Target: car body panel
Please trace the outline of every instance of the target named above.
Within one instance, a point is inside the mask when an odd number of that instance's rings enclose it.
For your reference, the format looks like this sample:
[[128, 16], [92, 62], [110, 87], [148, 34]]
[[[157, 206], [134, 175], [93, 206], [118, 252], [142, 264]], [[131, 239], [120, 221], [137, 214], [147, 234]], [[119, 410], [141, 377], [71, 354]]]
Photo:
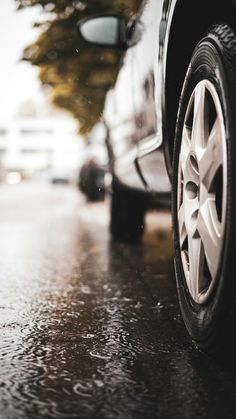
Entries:
[[[113, 172], [118, 179], [132, 187], [157, 191], [162, 190], [164, 184], [166, 188], [165, 192], [170, 191], [170, 185], [165, 167], [162, 146], [162, 140], [161, 101], [162, 93], [160, 89], [162, 82], [157, 79], [161, 73], [158, 57], [162, 59], [163, 49], [159, 50], [159, 27], [162, 27], [161, 33], [163, 37], [164, 19], [167, 19], [170, 1], [166, 0], [161, 1], [157, 8], [155, 0], [143, 2], [140, 13], [136, 19], [135, 25], [139, 25], [139, 30], [142, 34], [138, 43], [128, 49], [113, 92], [108, 95], [104, 111], [104, 117], [109, 130], [109, 141], [113, 156]], [[150, 161], [152, 161], [152, 167], [156, 165], [159, 172], [155, 181], [150, 168]], [[164, 39], [162, 37], [160, 46], [164, 46]]]

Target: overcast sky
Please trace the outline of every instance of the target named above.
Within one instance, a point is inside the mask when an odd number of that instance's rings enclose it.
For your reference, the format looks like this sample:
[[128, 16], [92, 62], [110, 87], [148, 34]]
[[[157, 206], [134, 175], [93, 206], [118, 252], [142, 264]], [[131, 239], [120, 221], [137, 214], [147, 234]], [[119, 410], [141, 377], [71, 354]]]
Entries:
[[24, 47], [36, 39], [38, 31], [32, 28], [33, 23], [40, 15], [40, 7], [35, 7], [20, 11], [16, 11], [14, 0], [0, 0], [0, 50], [1, 54], [0, 89], [0, 120], [2, 121], [10, 119], [14, 116], [20, 104], [26, 100], [31, 98], [36, 99], [40, 94], [40, 84], [37, 78], [37, 69], [26, 63], [18, 63]]

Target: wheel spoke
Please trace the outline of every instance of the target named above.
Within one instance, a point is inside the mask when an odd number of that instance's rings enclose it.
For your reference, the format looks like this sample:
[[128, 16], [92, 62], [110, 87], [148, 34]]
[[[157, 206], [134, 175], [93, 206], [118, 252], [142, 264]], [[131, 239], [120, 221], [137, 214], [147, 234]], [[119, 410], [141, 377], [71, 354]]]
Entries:
[[193, 232], [193, 228], [195, 223], [195, 219], [198, 211], [199, 209], [199, 202], [197, 198], [196, 198], [192, 200], [191, 199], [185, 200], [184, 205], [184, 217], [187, 233], [192, 232]]
[[191, 146], [189, 132], [188, 133], [188, 128], [184, 124], [182, 139], [180, 155], [180, 162], [183, 173], [185, 173], [186, 163], [187, 159], [189, 155]]
[[180, 249], [182, 250], [184, 242], [187, 237], [187, 233], [185, 221], [184, 210], [184, 205], [182, 204], [179, 210], [178, 215], [179, 227], [179, 231]]
[[205, 255], [212, 278], [213, 279], [215, 278], [219, 264], [219, 259], [221, 251], [222, 242], [221, 229], [221, 225], [218, 220], [214, 200], [208, 199], [202, 207], [200, 208], [198, 221], [197, 225], [197, 229], [203, 243]]
[[203, 155], [199, 162], [200, 181], [205, 185], [208, 191], [209, 191], [217, 171], [223, 162], [223, 154], [221, 134], [221, 128], [219, 118], [217, 118], [214, 125], [212, 129]]
[[188, 245], [189, 255], [189, 285], [190, 291], [194, 299], [197, 301], [200, 290], [200, 283], [203, 272], [203, 263], [204, 257], [202, 243], [200, 237], [189, 237]]
[[199, 175], [199, 174], [194, 167], [193, 164], [190, 159], [186, 165], [185, 174], [185, 182], [194, 182], [198, 187], [199, 185], [199, 180], [200, 182]]
[[192, 132], [192, 149], [198, 157], [201, 155], [202, 149], [205, 145], [206, 131], [205, 106], [205, 95], [206, 89], [204, 83], [199, 83], [195, 90], [194, 97], [194, 112]]

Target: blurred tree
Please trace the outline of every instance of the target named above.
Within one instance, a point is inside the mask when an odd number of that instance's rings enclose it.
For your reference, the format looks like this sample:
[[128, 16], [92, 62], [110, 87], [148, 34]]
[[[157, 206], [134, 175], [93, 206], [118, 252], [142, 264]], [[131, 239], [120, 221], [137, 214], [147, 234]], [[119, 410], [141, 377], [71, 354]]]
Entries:
[[40, 5], [45, 13], [45, 20], [34, 24], [41, 27], [42, 31], [36, 42], [25, 49], [23, 59], [40, 67], [39, 76], [42, 84], [51, 87], [52, 99], [54, 104], [71, 112], [79, 122], [81, 134], [87, 133], [100, 118], [102, 111], [106, 92], [114, 83], [116, 79], [121, 53], [111, 49], [103, 49], [85, 45], [77, 34], [76, 25], [79, 19], [95, 13], [118, 13], [124, 15], [127, 20], [138, 10], [141, 0], [33, 0], [15, 0], [18, 9]]

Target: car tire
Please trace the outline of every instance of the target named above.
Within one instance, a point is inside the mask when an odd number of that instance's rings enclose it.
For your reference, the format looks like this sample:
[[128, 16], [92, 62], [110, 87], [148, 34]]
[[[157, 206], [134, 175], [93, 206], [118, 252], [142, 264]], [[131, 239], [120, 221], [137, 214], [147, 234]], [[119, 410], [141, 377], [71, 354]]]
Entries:
[[97, 173], [99, 169], [93, 164], [91, 163], [86, 163], [82, 168], [80, 172], [78, 185], [81, 191], [86, 197], [89, 203], [90, 202], [94, 202], [99, 201], [104, 199], [104, 188], [100, 188], [97, 184], [97, 179], [98, 175]]
[[172, 204], [175, 268], [179, 301], [184, 321], [189, 333], [199, 347], [213, 354], [232, 353], [235, 357], [236, 341], [235, 323], [236, 319], [236, 259], [235, 255], [236, 243], [236, 194], [234, 190], [236, 183], [236, 40], [234, 32], [226, 25], [220, 24], [211, 28], [206, 36], [200, 41], [193, 54], [186, 76], [179, 105], [174, 148], [172, 194]]
[[112, 190], [110, 204], [110, 231], [113, 239], [120, 241], [135, 241], [140, 239], [143, 233], [144, 229], [144, 223], [145, 207], [140, 196], [133, 191], [127, 188], [120, 185], [117, 181], [113, 180], [112, 185]]

